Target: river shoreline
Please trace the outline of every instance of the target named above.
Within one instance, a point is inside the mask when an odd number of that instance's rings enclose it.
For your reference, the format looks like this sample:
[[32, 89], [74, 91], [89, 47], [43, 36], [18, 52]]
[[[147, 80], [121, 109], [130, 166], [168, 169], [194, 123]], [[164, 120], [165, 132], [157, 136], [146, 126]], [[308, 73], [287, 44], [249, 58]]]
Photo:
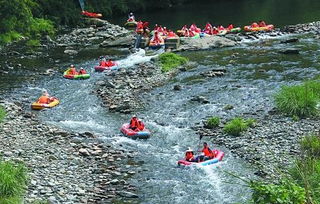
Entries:
[[[80, 133], [68, 132], [57, 127], [43, 123], [31, 112], [25, 111], [20, 104], [15, 104], [7, 102], [2, 102], [8, 113], [6, 120], [1, 126], [0, 139], [6, 142], [1, 144], [1, 150], [4, 159], [11, 159], [25, 162], [31, 170], [31, 179], [27, 195], [25, 199], [29, 202], [39, 199], [47, 199], [53, 202], [90, 203], [95, 203], [104, 199], [109, 202], [119, 196], [121, 200], [128, 200], [137, 201], [136, 187], [130, 185], [126, 179], [132, 177], [136, 172], [132, 170], [135, 166], [121, 167], [125, 160], [130, 160], [134, 152], [126, 152], [122, 150], [116, 150], [100, 141], [97, 136], [90, 133]], [[196, 128], [200, 135], [211, 138], [213, 143], [223, 145], [236, 155], [246, 160], [261, 169], [258, 175], [264, 177], [268, 174], [274, 174], [275, 170], [268, 163], [278, 163], [277, 157], [282, 158], [281, 164], [290, 164], [290, 158], [299, 154], [297, 147], [298, 139], [305, 133], [317, 131], [317, 121], [310, 119], [295, 122], [290, 119], [280, 115], [269, 114], [262, 117], [252, 116], [258, 120], [257, 126], [241, 136], [236, 138], [223, 134], [220, 129], [214, 130], [205, 129], [202, 125]], [[168, 73], [162, 73], [156, 62], [153, 61], [136, 65], [132, 70], [121, 69], [117, 72], [106, 73], [105, 79], [96, 82], [96, 88], [95, 93], [109, 110], [127, 114], [139, 111], [145, 102], [139, 95], [165, 84], [180, 72], [195, 68], [198, 64], [190, 63]], [[79, 46], [84, 48], [88, 45], [85, 40], [78, 44], [70, 39], [84, 38], [96, 31], [81, 31], [78, 35], [75, 31], [70, 37], [68, 33], [62, 37], [65, 41], [61, 40], [44, 46], [59, 46], [64, 48], [63, 52], [71, 57], [76, 56], [79, 52], [74, 52]], [[303, 24], [311, 29], [306, 31], [303, 25], [297, 25], [296, 29], [291, 27], [284, 31], [292, 33], [311, 32], [317, 35], [319, 23]], [[116, 46], [110, 44], [115, 38], [111, 37], [99, 42], [107, 46]], [[3, 54], [13, 55], [17, 57], [24, 55], [12, 50]], [[133, 40], [129, 38], [118, 44], [125, 47]], [[275, 137], [268, 137], [268, 135], [280, 135], [285, 135], [275, 142]], [[128, 34], [125, 30], [119, 28], [119, 36]], [[292, 128], [282, 131], [281, 126], [292, 126]], [[284, 150], [274, 152], [276, 156], [271, 155], [270, 150]], [[251, 141], [262, 135], [263, 140]], [[172, 88], [178, 91], [182, 88], [177, 86]], [[96, 39], [91, 39], [94, 46], [99, 45], [93, 43]]]
[[5, 107], [7, 114], [4, 122], [0, 124], [1, 131], [0, 136], [1, 141], [6, 141], [0, 144], [1, 153], [4, 160], [11, 160], [24, 163], [28, 169], [28, 173], [30, 181], [25, 199], [28, 204], [37, 200], [46, 200], [52, 203], [93, 203], [130, 200], [133, 201], [137, 199], [136, 188], [128, 183], [126, 179], [137, 173], [131, 169], [136, 165], [122, 165], [129, 162], [134, 157], [135, 153], [131, 151], [126, 151], [122, 149], [115, 149], [110, 145], [99, 139], [99, 136], [88, 132], [80, 133], [68, 132], [57, 127], [42, 123], [33, 112], [23, 110], [22, 106], [17, 102], [11, 102], [1, 101], [1, 105]]

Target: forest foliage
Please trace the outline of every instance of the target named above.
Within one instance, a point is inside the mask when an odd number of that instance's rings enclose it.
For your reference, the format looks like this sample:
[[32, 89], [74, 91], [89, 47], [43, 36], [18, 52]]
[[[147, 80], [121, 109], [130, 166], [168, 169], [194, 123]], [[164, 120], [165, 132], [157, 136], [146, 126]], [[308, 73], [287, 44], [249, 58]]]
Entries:
[[0, 0], [0, 45], [8, 43], [26, 37], [31, 40], [39, 39], [41, 36], [48, 35], [53, 35], [59, 27], [60, 25], [75, 26], [81, 22], [81, 12], [80, 1], [84, 1], [84, 9], [91, 12], [101, 13], [105, 16], [118, 15], [125, 14], [132, 11], [172, 7], [186, 2], [190, 0], [132, 0], [128, 1], [124, 0], [63, 0], [45, 0], [47, 1], [39, 0]]

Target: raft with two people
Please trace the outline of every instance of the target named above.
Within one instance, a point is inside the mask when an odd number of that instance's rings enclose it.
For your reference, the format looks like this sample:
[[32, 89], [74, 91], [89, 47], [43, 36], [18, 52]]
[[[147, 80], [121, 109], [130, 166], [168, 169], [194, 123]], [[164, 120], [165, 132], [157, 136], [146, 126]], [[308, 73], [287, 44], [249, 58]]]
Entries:
[[270, 31], [274, 30], [274, 25], [270, 24], [268, 25], [263, 21], [261, 21], [258, 23], [255, 22], [248, 26], [244, 26], [244, 30], [248, 32], [266, 31]]
[[90, 74], [89, 74], [81, 67], [79, 71], [79, 73], [74, 66], [75, 65], [71, 65], [69, 69], [68, 69], [64, 72], [63, 77], [67, 79], [86, 79], [90, 78]]
[[125, 136], [134, 139], [147, 139], [151, 136], [151, 132], [145, 127], [144, 123], [135, 116], [133, 116], [130, 121], [130, 123], [127, 123], [123, 124], [120, 130], [120, 132]]
[[118, 64], [110, 59], [108, 61], [104, 58], [100, 60], [99, 65], [98, 65], [94, 67], [95, 71], [100, 72], [102, 72], [106, 70], [114, 70], [118, 68]]
[[224, 152], [221, 151], [216, 149], [215, 150], [211, 150], [206, 142], [203, 143], [204, 146], [202, 150], [199, 152], [202, 152], [202, 154], [195, 157], [193, 150], [190, 147], [185, 153], [185, 158], [180, 160], [177, 162], [178, 166], [206, 166], [218, 163], [218, 162], [222, 161], [222, 160], [224, 156]]

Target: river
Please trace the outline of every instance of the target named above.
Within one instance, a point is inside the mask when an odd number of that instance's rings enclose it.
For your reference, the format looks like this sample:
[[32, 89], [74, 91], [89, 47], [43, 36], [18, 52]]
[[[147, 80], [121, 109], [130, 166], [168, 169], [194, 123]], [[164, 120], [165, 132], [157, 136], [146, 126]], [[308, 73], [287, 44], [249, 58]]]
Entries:
[[[89, 131], [98, 135], [108, 143], [112, 143], [116, 147], [137, 151], [136, 160], [142, 165], [136, 169], [137, 174], [128, 181], [137, 186], [139, 190], [139, 203], [246, 203], [250, 198], [250, 190], [237, 179], [225, 172], [231, 172], [250, 178], [254, 177], [255, 169], [239, 158], [235, 158], [230, 151], [222, 146], [211, 144], [209, 139], [205, 138], [201, 141], [192, 128], [206, 118], [210, 116], [218, 116], [222, 118], [229, 118], [254, 112], [265, 114], [273, 107], [272, 96], [281, 85], [295, 84], [307, 79], [311, 79], [320, 74], [319, 55], [320, 43], [311, 36], [305, 35], [299, 35], [300, 42], [292, 45], [280, 44], [280, 39], [272, 39], [259, 43], [250, 42], [236, 47], [197, 52], [186, 52], [182, 54], [198, 64], [196, 68], [180, 73], [170, 83], [142, 95], [140, 99], [146, 101], [146, 107], [136, 113], [146, 124], [153, 134], [149, 140], [132, 140], [119, 134], [119, 129], [122, 124], [129, 121], [131, 115], [111, 113], [101, 106], [101, 101], [92, 93], [95, 82], [104, 77], [104, 73], [95, 73], [93, 67], [97, 62], [96, 58], [103, 53], [120, 60], [125, 69], [134, 69], [133, 64], [150, 60], [146, 55], [128, 56], [125, 51], [108, 49], [97, 51], [88, 50], [72, 60], [61, 55], [57, 55], [55, 51], [49, 52], [49, 57], [25, 59], [14, 59], [16, 64], [20, 62], [25, 69], [6, 68], [9, 74], [0, 73], [1, 81], [0, 85], [2, 95], [14, 98], [22, 101], [26, 109], [37, 98], [43, 89], [47, 89], [50, 93], [61, 100], [61, 105], [49, 110], [38, 112], [39, 117], [48, 123], [60, 126], [66, 129], [81, 132]], [[188, 147], [195, 149], [199, 148], [199, 142], [209, 141], [210, 146], [223, 150], [226, 154], [224, 161], [214, 166], [202, 168], [181, 168], [176, 165], [177, 160], [181, 158]], [[67, 80], [62, 78], [62, 73], [70, 63], [84, 67], [91, 73], [92, 77], [88, 80], [78, 81]], [[241, 24], [245, 21], [251, 22], [254, 15], [250, 17], [248, 8], [240, 7], [240, 1], [231, 0], [224, 4], [225, 8], [235, 7], [247, 16], [232, 22]], [[200, 74], [213, 68], [222, 68], [227, 70], [227, 74], [220, 78], [205, 78]], [[196, 5], [203, 8], [197, 23], [204, 23], [207, 19], [211, 19], [211, 10], [201, 5]], [[300, 55], [281, 55], [278, 51], [288, 47], [295, 47], [301, 50]], [[210, 100], [210, 104], [200, 104], [190, 100], [199, 94]], [[37, 75], [38, 71], [42, 73], [49, 67], [59, 71], [51, 75]], [[282, 13], [274, 11], [278, 15], [267, 15], [263, 18], [271, 22]], [[290, 23], [302, 22], [317, 19], [301, 19], [298, 14]], [[223, 106], [231, 104], [236, 108], [232, 111], [224, 111]], [[177, 84], [182, 85], [182, 91], [173, 91], [172, 87]], [[221, 9], [222, 3], [214, 3], [216, 10]], [[269, 1], [259, 1], [261, 7], [265, 7]], [[216, 22], [226, 23], [231, 21], [227, 18]], [[276, 20], [279, 25], [288, 23], [284, 17], [283, 22]], [[178, 21], [172, 21], [172, 27], [179, 25]], [[169, 22], [162, 18], [156, 19], [160, 22]], [[144, 17], [153, 21], [152, 16]], [[216, 19], [222, 19], [218, 14]], [[189, 10], [193, 7], [186, 5]], [[181, 21], [188, 18], [181, 17]]]
[[[300, 23], [306, 23], [319, 20], [320, 18], [320, 13], [318, 12], [320, 8], [320, 4], [318, 0], [307, 0], [303, 1], [299, 0], [201, 0], [176, 7], [168, 8], [164, 10], [156, 10], [139, 12], [135, 12], [136, 20], [149, 21], [152, 29], [155, 23], [165, 26], [170, 29], [176, 30], [181, 28], [185, 24], [192, 25], [190, 24], [195, 23], [202, 28], [208, 21], [214, 25], [222, 25], [226, 26], [231, 23], [237, 26], [243, 26], [251, 24], [254, 21], [264, 20], [268, 23], [273, 24], [277, 27], [282, 27], [286, 25], [292, 25]], [[127, 20], [127, 16], [116, 16], [108, 20], [113, 23], [121, 25]]]

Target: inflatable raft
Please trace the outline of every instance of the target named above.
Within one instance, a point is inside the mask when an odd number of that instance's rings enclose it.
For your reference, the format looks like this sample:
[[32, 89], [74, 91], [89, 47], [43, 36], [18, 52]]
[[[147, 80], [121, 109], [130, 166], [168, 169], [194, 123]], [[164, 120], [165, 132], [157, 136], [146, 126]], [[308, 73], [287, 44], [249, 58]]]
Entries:
[[140, 131], [135, 131], [129, 128], [130, 125], [127, 123], [123, 125], [120, 130], [124, 135], [133, 139], [137, 139], [137, 138], [141, 139], [145, 139], [149, 138], [151, 134], [149, 130], [145, 128], [144, 130]]
[[250, 26], [244, 26], [244, 30], [249, 32], [262, 31], [270, 31], [274, 29], [274, 25], [271, 24], [264, 27], [256, 27], [254, 28]]
[[31, 108], [35, 110], [41, 110], [47, 108], [51, 108], [57, 106], [59, 104], [59, 100], [58, 99], [54, 99], [51, 103], [47, 104], [38, 103], [36, 102], [32, 103]]
[[118, 65], [116, 64], [112, 66], [99, 66], [101, 65], [97, 66], [94, 67], [95, 71], [100, 72], [102, 72], [106, 70], [114, 70], [118, 68]]
[[137, 23], [136, 21], [127, 21], [124, 25], [124, 26], [129, 27], [136, 27]]
[[68, 74], [68, 70], [64, 72], [63, 77], [69, 79], [86, 79], [90, 78], [90, 74], [80, 74], [74, 75]]
[[217, 150], [213, 150], [217, 152], [216, 156], [214, 158], [200, 162], [190, 162], [183, 159], [178, 161], [178, 166], [195, 166], [193, 165], [200, 166], [206, 166], [214, 164], [219, 162], [222, 161], [222, 160], [224, 156], [224, 152]]
[[237, 28], [233, 28], [227, 31], [230, 33], [236, 33], [241, 31], [241, 28], [239, 27], [235, 27]]
[[150, 41], [149, 46], [150, 48], [155, 49], [161, 48], [161, 47], [165, 45], [164, 41], [163, 41], [159, 43], [155, 43], [157, 42]]

